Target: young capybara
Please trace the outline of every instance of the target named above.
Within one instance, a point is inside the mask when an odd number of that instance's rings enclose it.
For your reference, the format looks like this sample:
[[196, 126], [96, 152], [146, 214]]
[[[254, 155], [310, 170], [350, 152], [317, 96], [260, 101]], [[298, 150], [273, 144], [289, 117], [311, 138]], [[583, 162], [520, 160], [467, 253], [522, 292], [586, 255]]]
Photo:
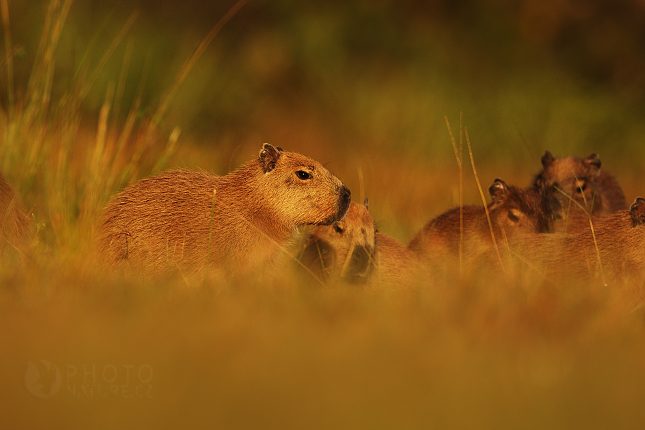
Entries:
[[29, 228], [29, 222], [22, 205], [15, 191], [7, 181], [4, 176], [0, 174], [0, 240], [2, 243], [0, 249], [5, 249], [7, 245], [19, 249], [25, 245], [27, 241]]
[[318, 226], [311, 231], [299, 257], [299, 261], [320, 279], [328, 282], [339, 281], [354, 284], [384, 285], [398, 287], [416, 282], [422, 274], [417, 256], [395, 239], [377, 231], [368, 209], [367, 198], [363, 205], [352, 202], [345, 218], [328, 226]]
[[[431, 220], [408, 245], [409, 249], [417, 254], [421, 259], [434, 265], [445, 266], [447, 262], [454, 264], [459, 254], [461, 237], [463, 237], [462, 258], [468, 261], [480, 253], [492, 249], [493, 241], [491, 234], [491, 225], [496, 242], [500, 244], [507, 239], [520, 235], [546, 232], [550, 231], [550, 217], [547, 205], [536, 190], [532, 189], [523, 190], [513, 186], [509, 186], [499, 178], [488, 188], [492, 201], [486, 208], [482, 206], [467, 206], [454, 208]], [[490, 226], [486, 213], [487, 209], [490, 217]], [[463, 221], [463, 232], [460, 225]]]
[[616, 212], [612, 216], [602, 217], [591, 216], [587, 220], [587, 229], [574, 234], [541, 234], [519, 239], [509, 244], [510, 260], [520, 267], [519, 273], [523, 272], [534, 277], [536, 272], [550, 281], [586, 281], [590, 279], [596, 279], [609, 284], [614, 284], [630, 280], [642, 282], [645, 274], [645, 253], [642, 248], [645, 238], [645, 199], [638, 197], [630, 209]]
[[375, 263], [375, 224], [368, 210], [367, 200], [365, 206], [351, 202], [346, 217], [327, 226], [318, 226], [311, 231], [298, 258], [301, 264], [307, 268], [319, 279], [326, 282], [341, 280], [353, 284], [365, 284], [372, 273]]
[[598, 216], [608, 216], [620, 210], [625, 210], [627, 205], [623, 191], [615, 177], [610, 173], [601, 169], [601, 162], [597, 154], [593, 153], [583, 159], [571, 157], [561, 158], [556, 158], [547, 150], [541, 160], [544, 169], [536, 175], [533, 185], [548, 203], [551, 210], [561, 220], [554, 224], [554, 230], [562, 232], [576, 232], [577, 222], [568, 222], [569, 215], [575, 217], [579, 214], [592, 214]]
[[109, 265], [114, 267], [126, 263], [137, 271], [153, 274], [168, 272], [174, 267], [183, 273], [212, 268], [225, 276], [236, 276], [249, 274], [272, 263], [297, 232], [297, 227], [307, 225], [326, 225], [344, 218], [351, 200], [350, 191], [342, 182], [319, 163], [301, 154], [286, 151], [265, 143], [257, 158], [225, 176], [216, 176], [208, 173], [183, 170], [169, 171], [144, 179], [120, 192], [108, 205], [100, 220], [99, 233], [99, 248]]

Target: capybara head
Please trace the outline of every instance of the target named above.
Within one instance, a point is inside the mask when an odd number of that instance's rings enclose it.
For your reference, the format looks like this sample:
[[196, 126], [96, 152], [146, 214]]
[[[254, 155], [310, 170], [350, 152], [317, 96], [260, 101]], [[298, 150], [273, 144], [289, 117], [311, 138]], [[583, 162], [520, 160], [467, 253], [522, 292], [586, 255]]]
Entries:
[[537, 191], [533, 189], [524, 190], [513, 186], [509, 186], [502, 180], [497, 178], [489, 188], [492, 201], [488, 208], [492, 220], [509, 238], [516, 234], [528, 234], [549, 232], [551, 224], [548, 207]]
[[548, 201], [552, 210], [557, 212], [562, 206], [569, 206], [569, 197], [586, 209], [590, 212], [593, 205], [598, 203], [600, 196], [597, 192], [596, 180], [601, 168], [601, 161], [597, 154], [593, 153], [583, 159], [572, 157], [556, 158], [547, 150], [542, 158], [543, 169], [535, 178], [534, 185]]
[[265, 196], [264, 205], [271, 206], [275, 213], [284, 214], [281, 218], [290, 220], [296, 225], [327, 225], [343, 219], [347, 212], [351, 201], [351, 192], [337, 177], [332, 174], [318, 162], [298, 153], [284, 151], [280, 148], [264, 143], [259, 155], [259, 164], [264, 172], [258, 180]]
[[375, 240], [375, 227], [374, 222], [368, 211], [368, 202], [366, 198], [365, 206], [351, 202], [346, 217], [327, 226], [319, 226], [313, 229], [300, 256], [300, 262], [309, 268], [324, 279], [339, 278], [347, 282], [361, 284], [367, 280], [374, 266]]

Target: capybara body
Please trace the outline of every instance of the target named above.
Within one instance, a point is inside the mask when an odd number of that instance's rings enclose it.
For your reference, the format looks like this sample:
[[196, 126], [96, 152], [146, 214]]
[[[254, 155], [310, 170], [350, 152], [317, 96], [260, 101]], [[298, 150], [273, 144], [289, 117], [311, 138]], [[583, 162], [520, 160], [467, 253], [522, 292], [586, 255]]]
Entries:
[[[495, 239], [498, 243], [519, 235], [542, 233], [550, 230], [550, 221], [548, 207], [537, 191], [532, 189], [525, 190], [510, 186], [498, 177], [488, 189], [493, 201], [485, 208], [481, 206], [467, 206], [453, 208], [430, 221], [409, 244], [408, 248], [426, 261], [434, 265], [443, 265], [456, 262], [460, 251], [460, 242], [463, 236], [462, 257], [468, 260], [485, 251], [492, 249], [493, 241], [491, 234], [491, 224]], [[486, 214], [487, 210], [490, 218], [490, 225]]]
[[339, 281], [354, 284], [385, 285], [397, 287], [412, 283], [419, 274], [419, 262], [416, 255], [395, 239], [376, 230], [375, 224], [368, 210], [367, 199], [364, 205], [352, 202], [345, 218], [328, 226], [318, 226], [311, 231], [300, 255], [300, 262], [320, 279], [328, 282]]
[[601, 162], [597, 154], [593, 153], [583, 159], [574, 157], [556, 158], [547, 150], [542, 158], [543, 170], [536, 175], [533, 185], [548, 203], [551, 211], [561, 220], [554, 224], [555, 230], [561, 232], [577, 232], [578, 222], [567, 222], [570, 216], [575, 218], [580, 214], [591, 214], [597, 216], [608, 216], [618, 211], [628, 209], [624, 193], [615, 177], [610, 173], [601, 169]]
[[0, 174], [0, 239], [2, 242], [0, 249], [4, 249], [7, 245], [18, 248], [22, 248], [27, 243], [29, 227], [29, 222], [24, 210], [22, 204], [15, 191], [7, 181], [4, 176]]
[[541, 234], [523, 238], [509, 243], [510, 261], [522, 268], [520, 272], [530, 273], [534, 277], [536, 271], [550, 281], [575, 281], [596, 279], [612, 284], [635, 278], [640, 282], [645, 274], [645, 252], [642, 247], [645, 240], [645, 199], [638, 198], [629, 210], [619, 211], [610, 216], [604, 217], [591, 216], [587, 218], [587, 227], [574, 234]]
[[275, 261], [281, 250], [294, 236], [299, 226], [329, 224], [343, 218], [347, 211], [351, 198], [347, 187], [319, 163], [302, 155], [264, 144], [257, 158], [225, 176], [216, 176], [208, 173], [183, 170], [169, 171], [142, 180], [127, 188], [112, 199], [101, 218], [99, 230], [99, 246], [109, 266], [117, 266], [125, 263], [137, 271], [156, 274], [178, 268], [182, 273], [211, 268], [231, 276], [249, 274]]

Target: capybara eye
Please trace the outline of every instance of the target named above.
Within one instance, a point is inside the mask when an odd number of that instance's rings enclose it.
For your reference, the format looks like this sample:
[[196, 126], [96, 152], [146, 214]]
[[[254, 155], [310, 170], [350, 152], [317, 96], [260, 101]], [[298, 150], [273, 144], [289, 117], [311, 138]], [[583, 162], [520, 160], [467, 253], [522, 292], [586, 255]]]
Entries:
[[344, 232], [343, 228], [338, 225], [339, 224], [334, 223], [333, 226], [334, 229], [337, 233], [342, 234]]
[[520, 221], [518, 216], [513, 210], [509, 210], [508, 213], [508, 217], [511, 221], [516, 222]]
[[309, 173], [305, 171], [301, 170], [295, 172], [298, 178], [302, 180], [312, 179], [312, 175]]
[[586, 189], [586, 184], [582, 184], [582, 186], [577, 187], [576, 192], [577, 190], [577, 192], [582, 194]]

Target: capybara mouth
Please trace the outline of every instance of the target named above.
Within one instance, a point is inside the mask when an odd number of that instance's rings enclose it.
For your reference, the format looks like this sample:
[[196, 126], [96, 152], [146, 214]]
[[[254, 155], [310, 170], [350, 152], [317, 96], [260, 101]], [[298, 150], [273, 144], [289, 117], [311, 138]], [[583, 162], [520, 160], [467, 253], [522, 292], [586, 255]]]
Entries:
[[344, 277], [347, 282], [354, 284], [364, 284], [367, 280], [372, 270], [374, 260], [373, 249], [362, 246], [357, 246], [351, 255], [349, 264], [345, 273], [344, 272]]
[[335, 221], [341, 221], [346, 215], [349, 209], [351, 201], [351, 192], [344, 184], [341, 189], [339, 194], [338, 209], [336, 214]]

